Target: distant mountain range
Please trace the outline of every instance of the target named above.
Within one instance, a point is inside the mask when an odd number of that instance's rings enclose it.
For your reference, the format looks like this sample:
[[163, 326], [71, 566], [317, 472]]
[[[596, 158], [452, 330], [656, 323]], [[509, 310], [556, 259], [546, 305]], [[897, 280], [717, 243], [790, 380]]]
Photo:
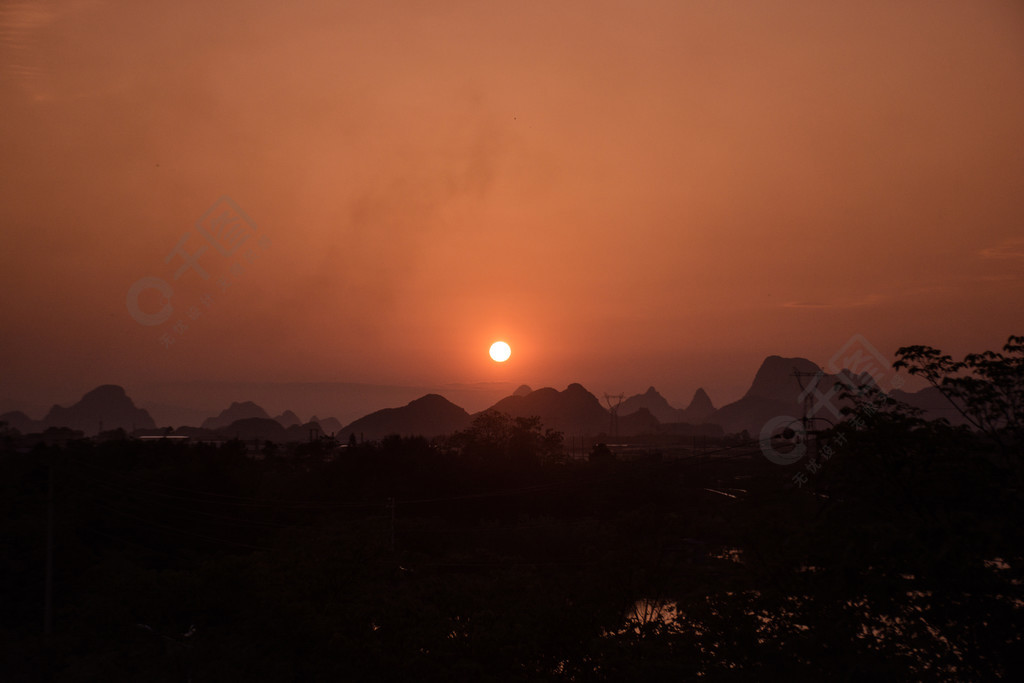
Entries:
[[123, 388], [116, 385], [102, 385], [88, 392], [76, 403], [69, 407], [53, 406], [41, 421], [33, 420], [18, 410], [0, 416], [0, 421], [6, 422], [14, 428], [23, 433], [41, 432], [46, 429], [63, 427], [83, 432], [85, 435], [92, 436], [104, 431], [123, 429], [127, 432], [132, 432], [138, 429], [151, 429], [157, 427], [149, 413], [144, 409], [136, 407]]
[[0, 422], [6, 423], [10, 428], [14, 429], [23, 434], [28, 434], [41, 432], [46, 429], [46, 425], [40, 420], [34, 420], [22, 411], [15, 410], [0, 415]]
[[705, 421], [715, 410], [711, 400], [703, 388], [698, 388], [686, 409], [679, 409], [672, 407], [664, 397], [652, 386], [643, 394], [637, 394], [626, 399], [622, 402], [617, 411], [619, 416], [627, 416], [640, 410], [645, 409], [661, 423], [680, 423], [699, 424]]
[[[602, 406], [599, 399], [577, 382], [560, 391], [549, 387], [534, 390], [524, 385], [486, 410], [505, 413], [513, 417], [539, 417], [544, 426], [571, 435], [596, 435], [612, 433], [615, 429], [609, 410]], [[377, 411], [343, 428], [342, 435], [351, 434], [368, 439], [377, 439], [389, 434], [439, 436], [468, 428], [481, 411], [472, 415], [438, 395], [427, 395], [403, 407]], [[631, 398], [630, 406], [637, 408], [625, 416], [620, 405], [617, 433], [625, 435], [661, 432], [663, 424], [648, 406], [655, 406], [664, 414], [674, 418], [684, 415], [686, 411], [674, 409], [652, 387], [647, 393]], [[698, 428], [666, 430], [674, 433], [722, 433], [721, 428], [716, 426], [702, 430]], [[698, 392], [705, 399], [698, 399], [697, 408], [706, 412], [706, 394]]]
[[[577, 382], [560, 391], [550, 387], [534, 390], [524, 384], [489, 408], [516, 417], [539, 417], [545, 426], [570, 435], [596, 435], [617, 433], [624, 436], [659, 433], [684, 434], [748, 433], [756, 437], [764, 424], [780, 416], [801, 417], [805, 408], [803, 393], [808, 392], [815, 416], [838, 422], [842, 405], [834, 388], [837, 381], [870, 382], [868, 376], [854, 377], [844, 370], [838, 375], [826, 374], [807, 358], [771, 356], [765, 358], [743, 398], [716, 409], [704, 388], [697, 389], [687, 408], [674, 408], [654, 387], [623, 400], [616, 410], [616, 420], [598, 398]], [[218, 414], [203, 420], [199, 427], [180, 427], [173, 433], [198, 438], [242, 438], [283, 442], [305, 440], [315, 433], [333, 434], [342, 441], [351, 435], [370, 441], [392, 434], [436, 437], [469, 428], [475, 416], [437, 393], [429, 393], [401, 407], [376, 410], [346, 425], [333, 418], [312, 418], [305, 423], [290, 409], [274, 418], [253, 401], [233, 402]], [[137, 407], [121, 386], [103, 385], [85, 394], [80, 401], [69, 407], [53, 406], [42, 420], [35, 420], [19, 410], [0, 415], [0, 421], [24, 434], [38, 433], [52, 427], [67, 427], [93, 437], [99, 432], [119, 429], [140, 434], [164, 434], [145, 409]], [[937, 390], [930, 388], [914, 393], [895, 391], [892, 396], [924, 410], [929, 415], [959, 422], [960, 416]]]
[[408, 436], [418, 435], [430, 438], [463, 430], [470, 426], [472, 418], [465, 410], [437, 394], [428, 394], [400, 408], [390, 408], [376, 411], [353, 422], [341, 429], [341, 434], [347, 438], [348, 434], [353, 434], [360, 440], [376, 440], [392, 434]]
[[[764, 360], [748, 390], [742, 398], [715, 411], [708, 419], [720, 425], [729, 433], [745, 431], [756, 437], [764, 424], [779, 416], [802, 417], [804, 408], [801, 385], [809, 387], [814, 374], [822, 371], [815, 363], [803, 358], [786, 358], [772, 355]], [[813, 411], [814, 415], [838, 422], [840, 407], [837, 398], [833, 396], [830, 400], [823, 402], [819, 410]], [[824, 374], [815, 386], [822, 397], [829, 395], [837, 380], [835, 376]], [[804, 377], [796, 377], [793, 373], [802, 373]]]
[[301, 424], [301, 420], [295, 413], [290, 410], [286, 410], [280, 415], [273, 418], [284, 427], [287, 428]]
[[320, 426], [321, 430], [327, 433], [334, 433], [339, 432], [342, 428], [342, 423], [335, 418], [331, 417], [321, 419], [315, 415], [310, 418], [309, 422]]
[[617, 413], [621, 416], [632, 414], [640, 410], [646, 410], [661, 423], [670, 423], [684, 421], [685, 410], [674, 408], [668, 402], [652, 385], [644, 394], [637, 394], [626, 399], [618, 406]]
[[507, 397], [488, 408], [515, 417], [540, 417], [546, 427], [569, 434], [574, 433], [595, 434], [609, 430], [609, 414], [596, 397], [578, 383], [572, 383], [562, 393], [550, 387]]
[[233, 402], [228, 408], [224, 410], [215, 417], [208, 418], [201, 425], [202, 429], [214, 431], [229, 426], [233, 423], [241, 420], [258, 419], [270, 420], [270, 416], [262, 408], [249, 400], [244, 402]]

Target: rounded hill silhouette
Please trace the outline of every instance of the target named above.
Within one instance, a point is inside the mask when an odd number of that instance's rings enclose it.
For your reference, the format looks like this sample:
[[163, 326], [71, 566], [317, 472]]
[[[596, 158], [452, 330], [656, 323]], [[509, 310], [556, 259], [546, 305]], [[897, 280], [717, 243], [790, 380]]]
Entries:
[[136, 407], [133, 401], [127, 395], [123, 387], [116, 385], [101, 385], [85, 394], [78, 402], [69, 407], [53, 406], [43, 420], [46, 427], [66, 427], [81, 431], [90, 436], [99, 432], [121, 428], [129, 432], [137, 429], [155, 429], [156, 425], [149, 413], [144, 409]]

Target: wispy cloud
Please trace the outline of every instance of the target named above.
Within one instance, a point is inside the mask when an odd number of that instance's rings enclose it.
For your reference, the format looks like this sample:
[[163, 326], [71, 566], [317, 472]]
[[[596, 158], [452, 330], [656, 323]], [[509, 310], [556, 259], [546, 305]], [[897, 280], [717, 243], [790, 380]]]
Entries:
[[791, 308], [798, 308], [821, 309], [832, 308], [834, 304], [821, 302], [792, 301], [781, 304], [782, 307]]
[[13, 2], [0, 7], [0, 40], [6, 43], [14, 41], [17, 37], [22, 36], [36, 29], [49, 24], [56, 18], [57, 14], [46, 2]]
[[5, 49], [18, 52], [26, 50], [32, 46], [38, 31], [54, 22], [58, 15], [46, 2], [15, 2], [0, 6], [0, 43]]
[[[910, 302], [962, 294], [983, 283], [991, 285], [1010, 286], [1024, 282], [1024, 274], [1016, 270], [1008, 273], [963, 274], [953, 277], [947, 282], [924, 282], [897, 287], [885, 294], [871, 294], [858, 297], [839, 298], [834, 300], [811, 300], [791, 301], [780, 305], [784, 308], [816, 310], [845, 310], [870, 307], [887, 303], [901, 305]], [[1024, 253], [1007, 252], [989, 258], [1016, 259], [1024, 258]], [[1023, 243], [1017, 249], [1024, 249]]]
[[2, 63], [0, 63], [0, 74], [7, 79], [18, 82], [35, 96], [40, 94], [42, 80], [45, 76], [45, 70], [35, 63], [34, 48], [37, 42], [39, 32], [54, 22], [58, 14], [48, 2], [14, 2], [0, 6], [0, 49], [2, 49]]
[[1024, 260], [1024, 238], [1009, 238], [998, 244], [993, 246], [984, 248], [979, 251], [979, 255], [983, 258], [990, 259], [1001, 259]]
[[804, 309], [846, 309], [868, 307], [876, 305], [884, 301], [887, 297], [880, 294], [869, 294], [858, 297], [851, 297], [841, 298], [829, 301], [792, 301], [781, 304], [781, 307], [787, 308]]
[[0, 5], [0, 78], [20, 83], [34, 99], [49, 99], [51, 88], [47, 82], [48, 70], [39, 64], [40, 51], [46, 48], [46, 32], [55, 24], [82, 11], [96, 8], [102, 4], [101, 0], [71, 0], [67, 2], [56, 3], [49, 0], [28, 0]]

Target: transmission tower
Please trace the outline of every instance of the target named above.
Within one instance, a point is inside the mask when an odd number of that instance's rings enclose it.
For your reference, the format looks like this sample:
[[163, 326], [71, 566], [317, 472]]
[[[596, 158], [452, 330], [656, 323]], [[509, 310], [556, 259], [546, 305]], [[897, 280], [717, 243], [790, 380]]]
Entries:
[[[624, 394], [612, 395], [605, 393], [604, 397], [608, 407], [610, 415], [609, 434], [617, 439], [618, 437], [618, 409], [625, 397]], [[613, 405], [613, 400], [615, 401]]]
[[[803, 400], [803, 408], [801, 422], [804, 438], [810, 455], [812, 459], [816, 456], [817, 444], [817, 437], [823, 430], [812, 429], [812, 424], [818, 420], [832, 424], [830, 420], [820, 417], [815, 417], [810, 414], [815, 410], [814, 399], [822, 394], [816, 388], [819, 381], [823, 379], [825, 375], [822, 371], [814, 372], [803, 372], [794, 368], [792, 373], [801, 389], [801, 396]], [[814, 378], [810, 386], [805, 388], [803, 378]]]

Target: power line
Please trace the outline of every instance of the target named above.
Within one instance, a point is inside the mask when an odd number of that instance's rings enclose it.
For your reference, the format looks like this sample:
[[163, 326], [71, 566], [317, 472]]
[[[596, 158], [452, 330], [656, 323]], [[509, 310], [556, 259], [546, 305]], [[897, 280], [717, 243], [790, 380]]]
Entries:
[[[611, 395], [605, 392], [604, 398], [608, 408], [610, 416], [609, 429], [609, 435], [617, 439], [619, 426], [618, 417], [618, 410], [625, 398], [625, 394]], [[613, 398], [615, 402], [613, 406]]]

